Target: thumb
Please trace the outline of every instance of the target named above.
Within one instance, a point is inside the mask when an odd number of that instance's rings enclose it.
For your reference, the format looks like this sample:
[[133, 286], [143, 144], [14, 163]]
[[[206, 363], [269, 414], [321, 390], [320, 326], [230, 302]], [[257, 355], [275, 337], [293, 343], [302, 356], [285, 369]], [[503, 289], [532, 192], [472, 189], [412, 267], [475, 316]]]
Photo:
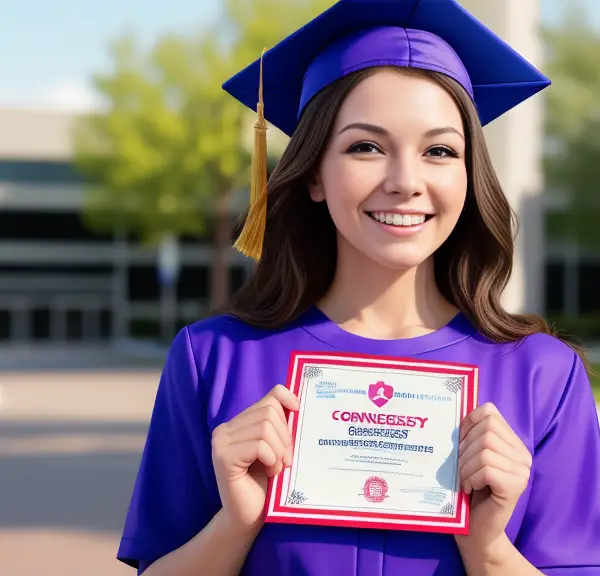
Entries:
[[291, 411], [297, 411], [300, 406], [297, 396], [293, 393], [286, 387], [280, 384], [279, 384], [273, 388], [270, 393], [283, 407]]

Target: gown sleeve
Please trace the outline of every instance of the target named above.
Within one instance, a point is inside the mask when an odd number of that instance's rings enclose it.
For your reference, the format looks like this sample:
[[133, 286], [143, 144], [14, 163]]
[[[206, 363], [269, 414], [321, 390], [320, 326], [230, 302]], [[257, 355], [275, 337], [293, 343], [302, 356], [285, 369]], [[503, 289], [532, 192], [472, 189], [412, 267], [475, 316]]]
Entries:
[[208, 495], [212, 471], [210, 432], [207, 425], [205, 389], [199, 379], [188, 330], [184, 327], [175, 338], [167, 357], [160, 380], [146, 440], [117, 556], [118, 560], [137, 569], [139, 575], [152, 563], [188, 542], [208, 524], [221, 505]]
[[581, 359], [576, 354], [565, 386], [557, 391], [557, 401], [555, 410], [536, 443], [532, 467], [533, 483], [523, 523], [515, 544], [522, 554], [544, 574], [554, 576], [600, 576], [600, 426], [589, 379]]

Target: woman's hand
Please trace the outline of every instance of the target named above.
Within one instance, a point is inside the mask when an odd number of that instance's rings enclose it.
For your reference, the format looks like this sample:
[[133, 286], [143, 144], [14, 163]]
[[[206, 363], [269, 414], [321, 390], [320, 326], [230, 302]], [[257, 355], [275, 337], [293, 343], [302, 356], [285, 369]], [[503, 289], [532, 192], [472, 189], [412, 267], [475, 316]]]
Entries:
[[212, 438], [212, 458], [224, 515], [228, 522], [237, 530], [256, 530], [262, 525], [263, 513], [266, 495], [268, 477], [276, 475], [292, 463], [292, 444], [284, 409], [298, 410], [298, 399], [288, 388], [278, 385], [259, 401], [228, 422], [222, 424], [214, 430]]
[[455, 535], [459, 549], [466, 554], [474, 553], [483, 557], [496, 557], [507, 544], [505, 530], [519, 498], [527, 486], [533, 457], [493, 404], [487, 403], [472, 411], [463, 421], [460, 428], [459, 465], [461, 486], [467, 494], [472, 494], [470, 524], [470, 532], [469, 536]]

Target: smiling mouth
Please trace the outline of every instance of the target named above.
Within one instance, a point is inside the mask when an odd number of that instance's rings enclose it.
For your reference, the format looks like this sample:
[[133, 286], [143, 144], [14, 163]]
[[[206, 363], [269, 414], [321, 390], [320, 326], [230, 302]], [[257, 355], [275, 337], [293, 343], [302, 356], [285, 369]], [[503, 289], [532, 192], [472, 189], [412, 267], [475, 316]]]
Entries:
[[406, 227], [419, 226], [423, 224], [434, 217], [432, 214], [406, 214], [383, 212], [365, 212], [369, 217], [378, 222], [384, 224], [397, 227]]

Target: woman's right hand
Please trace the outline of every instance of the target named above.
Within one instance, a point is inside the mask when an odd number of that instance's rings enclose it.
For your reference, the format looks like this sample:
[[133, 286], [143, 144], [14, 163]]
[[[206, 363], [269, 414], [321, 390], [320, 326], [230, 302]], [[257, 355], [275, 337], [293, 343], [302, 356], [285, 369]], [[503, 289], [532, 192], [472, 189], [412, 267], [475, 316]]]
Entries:
[[222, 512], [230, 523], [238, 529], [256, 530], [262, 525], [268, 478], [276, 475], [292, 464], [292, 444], [284, 409], [295, 411], [299, 406], [297, 397], [286, 387], [277, 385], [262, 399], [229, 421], [222, 424], [215, 429], [212, 436], [212, 458], [222, 505]]

